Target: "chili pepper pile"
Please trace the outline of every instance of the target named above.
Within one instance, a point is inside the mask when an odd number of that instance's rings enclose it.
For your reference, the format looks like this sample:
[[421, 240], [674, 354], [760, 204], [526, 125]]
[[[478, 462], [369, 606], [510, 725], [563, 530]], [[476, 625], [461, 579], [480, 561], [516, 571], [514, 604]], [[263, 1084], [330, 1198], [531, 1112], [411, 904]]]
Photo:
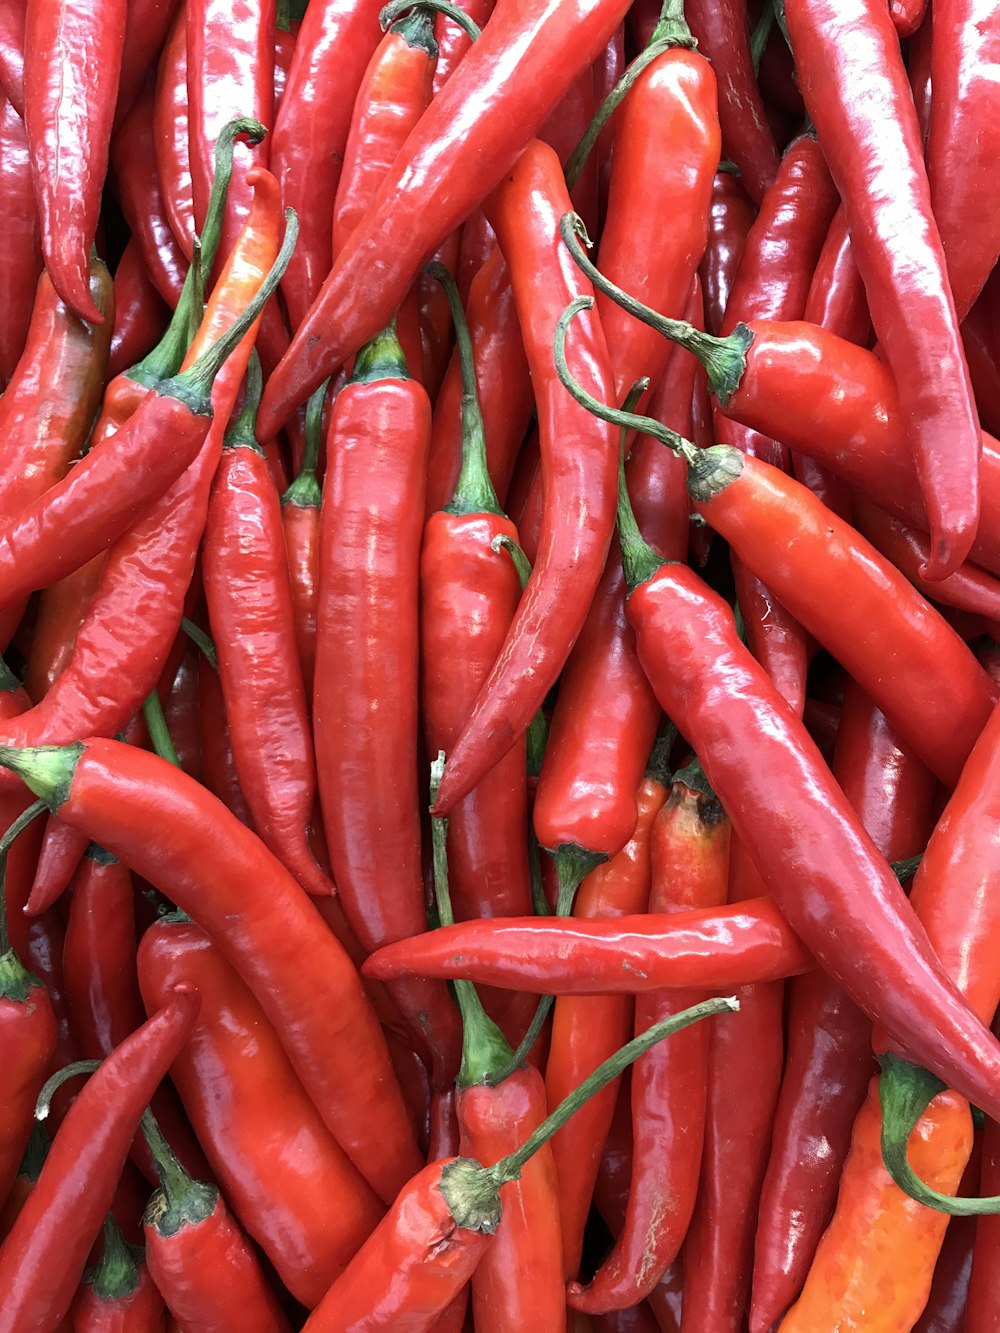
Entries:
[[372, 0], [0, 0], [0, 917], [0, 1333], [286, 1333], [812, 1333], [1000, 1331], [1000, 455], [1000, 11], [993, 0]]

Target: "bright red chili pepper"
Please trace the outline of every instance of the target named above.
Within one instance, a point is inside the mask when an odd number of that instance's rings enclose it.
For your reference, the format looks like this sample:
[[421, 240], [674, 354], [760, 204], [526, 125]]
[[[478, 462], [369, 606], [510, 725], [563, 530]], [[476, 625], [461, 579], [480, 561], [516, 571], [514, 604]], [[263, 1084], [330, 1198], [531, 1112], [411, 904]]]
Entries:
[[[168, 762], [117, 742], [95, 739], [82, 746], [18, 752], [35, 768], [61, 818], [87, 832], [193, 915], [210, 934], [253, 991], [278, 1032], [299, 1075], [336, 1138], [379, 1192], [389, 1194], [419, 1158], [379, 1029], [352, 964], [292, 878], [251, 832], [200, 786]], [[171, 835], [152, 842], [147, 835], [151, 820]]]
[[[5, 314], [0, 330], [0, 375], [5, 383], [11, 379], [26, 344], [37, 282], [41, 272], [42, 261], [38, 225], [32, 201], [31, 171], [27, 140], [23, 121], [9, 101], [5, 100], [0, 108], [0, 157], [4, 163], [0, 181], [0, 225], [5, 242], [0, 261], [0, 301]], [[4, 49], [2, 28], [3, 8], [0, 4], [0, 75]]]
[[[623, 0], [589, 0], [568, 10], [566, 0], [502, 0], [484, 32], [428, 109], [376, 193], [363, 224], [354, 232], [310, 309], [298, 325], [292, 345], [268, 383], [261, 413], [261, 433], [269, 438], [331, 371], [388, 323], [427, 254], [433, 252], [510, 172], [532, 135], [575, 78], [590, 65], [620, 21], [626, 6]], [[317, 191], [318, 181], [308, 180], [309, 191]]]
[[187, 86], [187, 25], [185, 4], [178, 10], [159, 62], [154, 113], [155, 152], [157, 169], [162, 195], [174, 236], [186, 257], [191, 258], [195, 231], [192, 176], [190, 164], [188, 91]]
[[154, 1285], [140, 1253], [134, 1256], [110, 1213], [104, 1222], [102, 1254], [98, 1263], [84, 1278], [69, 1310], [74, 1333], [159, 1333], [166, 1328], [166, 1311], [162, 1296]]
[[188, 920], [163, 917], [143, 935], [138, 961], [140, 982], [147, 1007], [156, 1008], [175, 985], [182, 982], [196, 986], [203, 1002], [191, 1038], [172, 1066], [171, 1074], [223, 1191], [248, 1232], [266, 1252], [288, 1289], [306, 1306], [315, 1305], [382, 1217], [383, 1207], [330, 1134], [299, 1081], [274, 1032], [254, 998], [204, 933]]
[[199, 1006], [196, 992], [179, 989], [157, 1014], [116, 1048], [88, 1081], [71, 1106], [55, 1136], [36, 1185], [0, 1250], [0, 1288], [4, 1293], [0, 1329], [14, 1333], [27, 1328], [55, 1327], [70, 1307], [88, 1253], [114, 1197], [115, 1187], [144, 1108], [189, 1034]]
[[876, 330], [898, 384], [933, 541], [927, 577], [942, 578], [953, 572], [969, 553], [979, 522], [979, 429], [939, 232], [934, 218], [916, 118], [895, 31], [882, 0], [790, 0], [785, 10], [801, 88], [845, 207], [855, 259], [865, 284]]
[[160, 339], [168, 323], [170, 313], [145, 269], [137, 244], [130, 239], [115, 271], [115, 319], [108, 363], [108, 375], [111, 379], [143, 358]]
[[321, 489], [316, 473], [322, 434], [322, 420], [326, 389], [325, 384], [313, 397], [307, 410], [305, 433], [306, 446], [298, 475], [281, 497], [281, 515], [288, 572], [290, 582], [296, 642], [309, 707], [314, 690], [318, 601]]

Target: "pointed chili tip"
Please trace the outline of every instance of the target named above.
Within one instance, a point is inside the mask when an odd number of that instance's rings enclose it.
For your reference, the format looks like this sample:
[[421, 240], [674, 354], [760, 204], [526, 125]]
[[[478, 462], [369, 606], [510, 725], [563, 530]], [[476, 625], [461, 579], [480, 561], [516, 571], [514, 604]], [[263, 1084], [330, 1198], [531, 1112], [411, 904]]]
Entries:
[[60, 298], [69, 309], [82, 320], [92, 325], [102, 325], [105, 321], [105, 315], [97, 305], [90, 288], [90, 257], [88, 255], [79, 262], [68, 267], [56, 264], [51, 267], [47, 266], [49, 276]]
[[955, 574], [967, 558], [975, 537], [977, 524], [967, 522], [955, 525], [947, 531], [938, 531], [932, 535], [929, 558], [919, 569], [920, 576], [929, 582], [939, 582]]
[[363, 976], [380, 980], [391, 980], [407, 974], [408, 970], [405, 965], [405, 960], [398, 958], [401, 946], [405, 946], [408, 941], [404, 940], [397, 943], [384, 946], [376, 950], [362, 963], [361, 972]]

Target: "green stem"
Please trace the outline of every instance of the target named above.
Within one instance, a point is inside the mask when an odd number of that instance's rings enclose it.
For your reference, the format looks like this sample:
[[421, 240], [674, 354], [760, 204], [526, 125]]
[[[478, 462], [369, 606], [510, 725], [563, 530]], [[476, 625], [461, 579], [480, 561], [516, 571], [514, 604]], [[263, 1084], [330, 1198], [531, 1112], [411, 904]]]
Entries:
[[915, 874], [923, 858], [923, 852], [912, 857], [897, 861], [891, 863], [891, 868], [899, 883], [903, 884]]
[[[501, 1031], [486, 1013], [473, 983], [457, 979], [453, 984], [463, 1023], [462, 1063], [456, 1082], [459, 1088], [497, 1083], [501, 1080], [495, 1076], [496, 1069], [507, 1069], [511, 1055], [511, 1049]], [[440, 925], [445, 926], [454, 924], [454, 915], [450, 898], [446, 841], [449, 820], [432, 816], [431, 822], [435, 895]], [[445, 757], [442, 750], [431, 765], [430, 800], [432, 808], [436, 801], [444, 769]]]
[[161, 1235], [173, 1235], [186, 1224], [195, 1225], [211, 1216], [217, 1206], [219, 1194], [215, 1186], [206, 1182], [194, 1180], [184, 1169], [164, 1137], [151, 1111], [147, 1109], [142, 1116], [141, 1127], [162, 1185], [151, 1198], [146, 1211], [145, 1220], [154, 1225]]
[[479, 513], [503, 514], [488, 468], [484, 426], [478, 398], [473, 347], [457, 286], [451, 274], [441, 262], [433, 261], [425, 271], [438, 282], [444, 290], [452, 316], [460, 362], [462, 382], [461, 418], [462, 428], [461, 467], [455, 490], [444, 512], [461, 516]]
[[904, 1193], [924, 1205], [953, 1216], [970, 1216], [1000, 1213], [1000, 1196], [977, 1198], [961, 1198], [940, 1193], [921, 1180], [910, 1164], [907, 1151], [910, 1135], [930, 1103], [947, 1086], [931, 1073], [887, 1051], [880, 1056], [879, 1095], [882, 1117], [881, 1146], [884, 1164], [891, 1177]]
[[258, 352], [254, 347], [249, 358], [246, 380], [246, 387], [243, 406], [238, 417], [224, 436], [224, 448], [247, 448], [263, 457], [267, 457], [256, 439], [255, 426], [263, 389], [263, 380], [261, 364]]
[[285, 32], [290, 32], [291, 22], [291, 13], [290, 0], [277, 0], [276, 11], [276, 26], [281, 30]]
[[685, 321], [665, 317], [636, 299], [612, 282], [593, 265], [586, 253], [591, 243], [582, 220], [573, 212], [564, 215], [560, 223], [560, 233], [575, 262], [596, 288], [635, 318], [695, 355], [706, 371], [710, 386], [722, 406], [726, 405], [738, 386], [746, 369], [746, 355], [754, 336], [745, 324], [739, 323], [728, 337], [720, 338], [696, 329]]
[[773, 8], [776, 21], [789, 48], [791, 51], [791, 43], [787, 25], [785, 9], [785, 0], [772, 0]]
[[19, 688], [21, 684], [17, 677], [2, 658], [0, 656], [0, 692], [5, 693], [11, 693]]
[[330, 381], [328, 377], [308, 400], [305, 423], [305, 447], [301, 467], [298, 475], [288, 488], [282, 498], [282, 505], [288, 504], [303, 508], [319, 508], [322, 501], [322, 491], [316, 476], [322, 433], [322, 423], [326, 394]]
[[491, 541], [491, 547], [496, 553], [503, 549], [508, 553], [515, 567], [518, 576], [522, 591], [526, 588], [532, 572], [532, 566], [522, 547], [513, 538], [505, 534], [499, 534]]
[[218, 671], [218, 658], [216, 649], [212, 638], [196, 624], [185, 616], [181, 622], [181, 627], [187, 636], [196, 646], [214, 670]]
[[549, 916], [549, 906], [545, 895], [541, 864], [541, 850], [533, 828], [529, 820], [528, 841], [529, 867], [531, 894], [533, 911], [536, 916]]
[[646, 766], [646, 775], [668, 788], [671, 784], [673, 771], [671, 765], [671, 756], [678, 734], [676, 727], [669, 719], [665, 719], [653, 744]]
[[473, 43], [481, 36], [481, 30], [472, 18], [449, 0], [393, 0], [380, 11], [379, 22], [383, 32], [398, 21], [403, 15], [415, 9], [424, 8], [433, 12], [439, 12], [451, 18], [465, 33]]
[[178, 754], [172, 740], [158, 692], [154, 689], [145, 700], [143, 706], [143, 714], [155, 752], [159, 756], [180, 769], [181, 764]]
[[86, 1074], [91, 1074], [100, 1068], [101, 1060], [82, 1060], [68, 1064], [54, 1074], [46, 1081], [37, 1097], [34, 1114], [37, 1121], [43, 1121], [48, 1117], [53, 1096], [63, 1084], [73, 1078]]
[[[0, 994], [8, 998], [16, 998], [15, 992], [21, 992], [28, 983], [24, 980], [31, 975], [23, 969], [11, 950], [7, 914], [6, 875], [7, 861], [10, 848], [23, 831], [47, 807], [44, 801], [40, 800], [33, 803], [14, 820], [0, 839], [0, 959], [7, 963], [0, 977]], [[7, 962], [9, 952], [14, 963]], [[24, 979], [18, 975], [18, 969], [24, 973]]]
[[776, 19], [773, 7], [769, 0], [765, 0], [760, 16], [751, 34], [750, 46], [753, 69], [755, 78], [759, 73], [760, 63]]
[[[184, 351], [193, 342], [201, 322], [204, 310], [204, 279], [203, 252], [200, 237], [194, 236], [192, 246], [192, 259], [182, 292], [182, 302], [187, 295], [187, 318], [185, 330]], [[188, 294], [188, 282], [191, 288]], [[176, 369], [180, 368], [179, 362]]]
[[404, 353], [396, 332], [396, 325], [394, 321], [360, 349], [356, 356], [352, 375], [348, 383], [352, 384], [369, 383], [390, 379], [408, 380], [412, 378], [407, 367]]
[[109, 1212], [103, 1224], [103, 1248], [101, 1257], [89, 1279], [94, 1295], [106, 1301], [124, 1301], [136, 1291], [141, 1278], [131, 1249], [126, 1242], [113, 1216]]

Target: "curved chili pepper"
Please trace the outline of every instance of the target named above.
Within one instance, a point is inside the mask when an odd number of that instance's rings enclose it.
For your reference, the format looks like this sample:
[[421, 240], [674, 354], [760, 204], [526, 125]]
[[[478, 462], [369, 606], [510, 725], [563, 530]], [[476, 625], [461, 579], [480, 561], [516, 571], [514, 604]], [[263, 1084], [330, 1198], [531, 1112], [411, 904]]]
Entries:
[[[83, 746], [17, 752], [52, 776], [49, 797], [64, 821], [80, 827], [166, 893], [206, 929], [255, 994], [276, 1029], [298, 1073], [332, 1132], [380, 1194], [390, 1192], [420, 1158], [388, 1062], [384, 1041], [353, 966], [295, 882], [255, 836], [193, 780], [165, 761], [116, 742], [96, 739]], [[152, 844], [147, 832], [151, 821], [171, 833]], [[330, 998], [318, 1007], [317, 996]]]
[[24, 62], [25, 0], [3, 0], [0, 4], [0, 85], [6, 98], [13, 106], [23, 123], [24, 114], [24, 95], [23, 72]]
[[155, 156], [162, 197], [176, 241], [187, 258], [191, 260], [195, 233], [192, 174], [190, 165], [188, 92], [187, 87], [187, 29], [186, 6], [182, 5], [175, 18], [158, 66], [154, 114]]
[[169, 311], [145, 269], [137, 243], [130, 239], [115, 271], [115, 319], [108, 363], [108, 377], [113, 378], [145, 356], [160, 339], [168, 323]]
[[116, 124], [129, 112], [150, 69], [154, 68], [168, 37], [179, 0], [128, 0], [125, 33], [117, 100]]
[[313, 395], [307, 410], [305, 432], [306, 446], [298, 476], [281, 497], [281, 516], [298, 654], [308, 701], [312, 700], [315, 672], [319, 570], [320, 512], [322, 493], [316, 474], [322, 431], [322, 419], [326, 390], [326, 384]]
[[[11, 380], [26, 344], [42, 261], [38, 226], [32, 200], [31, 168], [24, 122], [9, 101], [5, 100], [0, 108], [0, 156], [3, 162], [3, 171], [0, 175], [0, 225], [5, 242], [0, 261], [0, 299], [5, 315], [0, 331], [0, 376], [4, 382]], [[3, 34], [2, 30], [3, 8], [0, 4], [0, 73], [2, 73]]]
[[106, 316], [91, 294], [88, 278], [91, 252], [97, 227], [117, 95], [125, 32], [126, 0], [65, 0], [57, 5], [31, 0], [25, 12], [25, 62], [24, 69], [25, 119], [45, 267], [58, 293], [76, 315], [92, 324], [101, 324]]
[[[217, 668], [206, 661], [199, 665], [199, 736], [203, 760], [203, 784], [248, 828], [253, 829], [252, 815], [238, 779], [223, 696]], [[209, 481], [206, 485], [206, 506]]]
[[281, 287], [293, 329], [297, 329], [317, 294], [331, 264], [331, 219], [355, 101], [366, 67], [381, 38], [378, 16], [382, 0], [316, 0], [306, 9], [271, 142], [271, 165], [280, 182], [284, 205], [297, 208], [303, 238]]
[[[503, 0], [479, 39], [423, 117], [377, 191], [362, 226], [355, 230], [306, 315], [302, 316], [287, 354], [268, 382], [262, 406], [260, 431], [268, 439], [330, 372], [389, 322], [423, 261], [505, 177], [540, 124], [581, 71], [589, 66], [623, 17], [625, 0], [588, 0], [568, 8], [565, 0]], [[318, 181], [310, 178], [306, 188], [318, 194]], [[319, 24], [324, 7], [315, 8]], [[312, 11], [308, 10], [300, 45]]]
[[72, 1304], [70, 1312], [74, 1333], [159, 1333], [166, 1328], [166, 1312], [162, 1296], [154, 1285], [141, 1254], [135, 1256], [110, 1213], [104, 1223], [104, 1242], [100, 1261], [86, 1276]]
[[939, 232], [934, 218], [916, 118], [894, 28], [880, 0], [788, 0], [786, 14], [800, 84], [810, 116], [817, 127], [834, 180], [843, 199], [856, 263], [864, 281], [875, 327], [898, 386], [933, 538], [932, 556], [925, 575], [938, 580], [953, 572], [969, 553], [979, 522], [979, 472], [980, 434]]
[[37, 1183], [0, 1250], [0, 1290], [4, 1291], [0, 1328], [11, 1333], [28, 1328], [54, 1327], [69, 1309], [89, 1251], [113, 1199], [115, 1187], [144, 1108], [190, 1032], [199, 1005], [196, 992], [176, 990], [167, 1005], [125, 1041], [101, 1064], [72, 1104], [54, 1138]]
[[752, 198], [759, 204], [778, 171], [778, 153], [767, 121], [752, 64], [747, 6], [740, 0], [686, 0], [685, 13], [701, 52], [712, 64], [719, 82], [719, 114], [725, 153], [738, 165], [743, 184]]
[[148, 1111], [142, 1117], [144, 1134], [157, 1163], [161, 1185], [149, 1202], [143, 1218], [147, 1265], [152, 1276], [180, 1327], [219, 1333], [235, 1326], [267, 1333], [287, 1333], [290, 1326], [267, 1282], [252, 1245], [229, 1214], [217, 1187], [191, 1178], [174, 1155]]
[[720, 169], [715, 173], [708, 217], [708, 230], [705, 251], [699, 270], [704, 296], [705, 320], [709, 332], [715, 334], [719, 332], [742, 254], [756, 211], [741, 183], [738, 173]]
[[[356, 359], [353, 376], [336, 400], [328, 441], [328, 463], [321, 520], [320, 575], [313, 724], [323, 821], [334, 877], [350, 925], [367, 950], [426, 928], [418, 800], [416, 786], [419, 554], [422, 531], [421, 496], [430, 428], [430, 407], [425, 391], [408, 376], [394, 331], [389, 329]], [[457, 1059], [457, 1015], [444, 989], [419, 983], [394, 990], [394, 996], [421, 1044], [433, 1050], [435, 1083], [449, 1082]]]
[[302, 674], [296, 670], [294, 619], [279, 500], [253, 430], [261, 384], [259, 363], [253, 364], [244, 409], [226, 437], [213, 485], [202, 552], [202, 571], [210, 624], [217, 647], [220, 677], [239, 778], [260, 836], [308, 892], [322, 896], [333, 892], [332, 884], [316, 863], [306, 840], [316, 798], [316, 769]]
[[[568, 197], [554, 151], [535, 140], [524, 153], [487, 208], [509, 266], [538, 408], [542, 448], [549, 485], [539, 548], [532, 575], [497, 662], [480, 691], [472, 714], [450, 754], [436, 808], [445, 813], [505, 754], [524, 731], [562, 667], [583, 624], [604, 565], [610, 541], [615, 451], [609, 431], [592, 429], [552, 376], [550, 343], [560, 302], [579, 284], [558, 241], [558, 222]], [[607, 348], [597, 319], [580, 328], [573, 359], [603, 402], [614, 393]]]
[[139, 978], [146, 1004], [155, 1009], [176, 984], [184, 982], [197, 988], [203, 1003], [189, 1043], [174, 1062], [170, 1073], [227, 1198], [251, 1236], [259, 1243], [296, 1299], [311, 1307], [318, 1301], [381, 1218], [384, 1208], [331, 1135], [308, 1097], [257, 1002], [201, 930], [177, 916], [161, 919], [144, 934], [138, 957]]

